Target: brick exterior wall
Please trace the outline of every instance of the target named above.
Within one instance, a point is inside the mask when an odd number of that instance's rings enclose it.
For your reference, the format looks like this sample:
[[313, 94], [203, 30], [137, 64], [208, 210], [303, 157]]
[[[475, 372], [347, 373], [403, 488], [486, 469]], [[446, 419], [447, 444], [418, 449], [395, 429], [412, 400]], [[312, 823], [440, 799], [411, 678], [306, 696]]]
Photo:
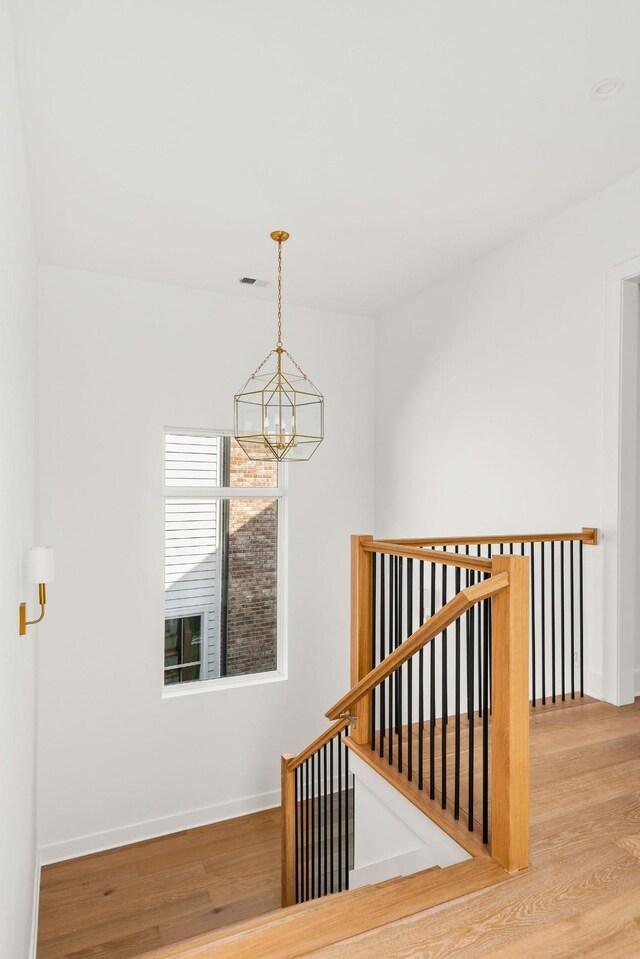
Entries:
[[[235, 676], [275, 670], [277, 666], [277, 564], [278, 504], [276, 500], [264, 498], [229, 500], [228, 578], [226, 654], [226, 676]], [[277, 482], [277, 468], [274, 463], [250, 461], [232, 439], [230, 461], [230, 483], [231, 487], [246, 486], [275, 486]]]

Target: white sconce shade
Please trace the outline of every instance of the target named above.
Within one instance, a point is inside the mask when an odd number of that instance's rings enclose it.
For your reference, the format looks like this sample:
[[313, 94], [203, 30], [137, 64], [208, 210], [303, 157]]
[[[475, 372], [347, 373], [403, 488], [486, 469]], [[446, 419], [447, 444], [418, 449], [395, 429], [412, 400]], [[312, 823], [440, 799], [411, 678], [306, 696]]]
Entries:
[[30, 584], [45, 584], [54, 581], [54, 552], [52, 547], [33, 547], [28, 550], [27, 555], [27, 579]]

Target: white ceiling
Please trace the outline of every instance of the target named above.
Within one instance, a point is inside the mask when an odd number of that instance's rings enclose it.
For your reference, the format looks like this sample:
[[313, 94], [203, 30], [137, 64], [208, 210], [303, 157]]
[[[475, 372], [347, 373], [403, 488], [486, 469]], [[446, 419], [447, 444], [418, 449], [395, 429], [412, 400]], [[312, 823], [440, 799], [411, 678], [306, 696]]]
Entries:
[[[640, 2], [633, 0], [326, 0], [312, 4], [303, 0], [14, 0], [20, 73], [40, 257], [46, 263], [262, 297], [274, 294], [238, 287], [240, 275], [273, 279], [276, 253], [267, 233], [276, 228], [292, 232], [285, 251], [285, 297], [292, 303], [377, 315], [444, 275], [640, 166]], [[611, 101], [593, 102], [587, 94], [594, 83], [610, 75], [624, 77], [624, 91]]]

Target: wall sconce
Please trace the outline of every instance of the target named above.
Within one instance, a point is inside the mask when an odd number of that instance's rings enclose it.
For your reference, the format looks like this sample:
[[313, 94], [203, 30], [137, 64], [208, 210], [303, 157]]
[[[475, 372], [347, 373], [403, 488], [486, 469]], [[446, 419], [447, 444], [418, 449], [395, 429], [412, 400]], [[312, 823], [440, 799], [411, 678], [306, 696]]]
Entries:
[[46, 601], [46, 583], [54, 581], [53, 548], [49, 547], [34, 547], [28, 550], [26, 563], [27, 571], [27, 583], [32, 584], [37, 584], [39, 588], [39, 601], [41, 609], [40, 615], [37, 619], [29, 621], [26, 618], [26, 603], [21, 603], [19, 609], [19, 635], [26, 635], [26, 626], [38, 623], [44, 618]]

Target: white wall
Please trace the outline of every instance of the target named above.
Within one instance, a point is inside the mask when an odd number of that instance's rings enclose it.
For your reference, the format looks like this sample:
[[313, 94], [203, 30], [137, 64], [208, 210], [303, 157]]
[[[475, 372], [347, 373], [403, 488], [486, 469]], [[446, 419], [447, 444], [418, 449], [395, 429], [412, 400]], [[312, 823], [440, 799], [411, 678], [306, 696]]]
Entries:
[[297, 751], [325, 728], [324, 711], [347, 687], [349, 650], [348, 592], [349, 533], [371, 531], [373, 518], [373, 324], [371, 320], [305, 309], [285, 309], [285, 342], [326, 395], [326, 441], [310, 462], [289, 467], [289, 680], [162, 700], [163, 598], [162, 430], [164, 426], [231, 427], [233, 393], [274, 343], [274, 308], [272, 303], [43, 266], [39, 272], [41, 521], [44, 538], [56, 547], [56, 583], [50, 599], [49, 628], [41, 650], [40, 827], [45, 859], [59, 858], [278, 802], [280, 752]]
[[[640, 485], [638, 481], [640, 477], [640, 388], [640, 337], [638, 337], [635, 369], [636, 379], [635, 383], [636, 415], [636, 421], [635, 425], [636, 439], [636, 490], [635, 537], [636, 557], [638, 554], [638, 547], [640, 543]], [[634, 691], [636, 696], [640, 696], [640, 629], [638, 628], [640, 607], [640, 563], [636, 562], [636, 567], [634, 580], [635, 586], [635, 599], [634, 620], [636, 625], [634, 667], [635, 665]], [[634, 312], [638, 312], [638, 304], [640, 300], [640, 296], [635, 296]], [[636, 321], [640, 323], [640, 313]]]
[[[376, 534], [386, 536], [560, 531], [603, 525], [603, 362], [606, 272], [612, 265], [640, 254], [640, 171], [437, 284], [379, 321], [377, 344], [376, 461]], [[600, 694], [603, 650], [599, 585], [602, 550], [586, 549], [586, 691]]]
[[350, 877], [350, 888], [356, 888], [402, 875], [407, 875], [436, 866], [444, 867], [469, 859], [470, 855], [463, 848], [358, 756], [352, 755], [350, 759], [350, 770], [355, 778], [354, 797], [355, 804], [354, 867]]
[[[28, 191], [23, 150], [19, 102], [15, 76], [12, 33], [8, 1], [0, 0], [0, 542], [0, 641], [2, 645], [2, 667], [0, 671], [0, 899], [0, 956], [15, 959], [26, 959], [29, 952], [36, 855], [35, 782], [35, 706], [37, 629], [31, 628], [26, 637], [18, 637], [18, 604], [28, 596], [23, 579], [23, 551], [34, 543], [34, 475], [35, 413], [34, 392], [35, 262]], [[31, 593], [31, 611], [37, 608]]]

